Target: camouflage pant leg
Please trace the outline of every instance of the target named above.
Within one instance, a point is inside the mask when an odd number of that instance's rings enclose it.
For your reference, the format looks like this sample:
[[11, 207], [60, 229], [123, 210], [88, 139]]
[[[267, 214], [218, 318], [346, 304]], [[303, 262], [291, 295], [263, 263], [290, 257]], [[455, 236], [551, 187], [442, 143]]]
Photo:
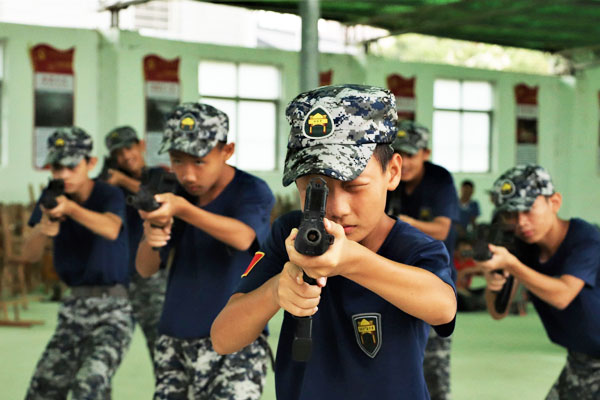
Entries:
[[59, 312], [59, 320], [56, 330], [38, 364], [25, 399], [65, 399], [69, 390], [72, 390], [72, 399], [102, 399], [110, 397], [110, 381], [122, 358], [122, 354], [129, 344], [132, 326], [131, 309], [127, 300], [123, 299], [108, 298], [74, 299], [66, 299]]
[[26, 400], [43, 399], [66, 399], [73, 379], [80, 365], [81, 344], [83, 337], [79, 333], [84, 331], [84, 327], [75, 314], [75, 299], [67, 299], [60, 307], [58, 315], [58, 322], [54, 333], [47, 345], [37, 365], [26, 396]]
[[259, 339], [239, 352], [229, 355], [221, 356], [213, 350], [210, 338], [183, 340], [161, 336], [157, 342], [156, 355], [157, 387], [154, 399], [184, 399], [191, 398], [197, 400], [258, 400], [262, 393], [267, 368], [268, 356], [265, 339]]
[[91, 298], [83, 300], [87, 303], [88, 311], [86, 318], [89, 324], [89, 336], [84, 345], [82, 364], [76, 376], [73, 384], [72, 399], [109, 399], [111, 391], [111, 381], [130, 343], [133, 329], [133, 320], [130, 303], [127, 299], [109, 298]]
[[[266, 336], [261, 337], [238, 352], [220, 357], [210, 346], [211, 357], [215, 366], [208, 374], [201, 374], [196, 378], [202, 382], [208, 380], [208, 392], [204, 393], [195, 392], [194, 398], [200, 398], [208, 400], [257, 400], [261, 397], [266, 378], [267, 366], [270, 361]], [[202, 386], [194, 384], [195, 390]]]
[[191, 377], [185, 362], [185, 358], [183, 352], [183, 346], [184, 340], [171, 337], [164, 335], [160, 335], [156, 341], [154, 363], [154, 368], [156, 379], [156, 385], [154, 399], [159, 400], [167, 399], [172, 400], [188, 400], [188, 393], [191, 383]]
[[154, 350], [158, 334], [158, 325], [162, 311], [166, 287], [167, 273], [167, 269], [162, 269], [149, 278], [143, 278], [136, 273], [131, 277], [131, 281], [129, 289], [129, 296], [132, 307], [135, 320], [140, 326], [144, 334], [151, 359], [154, 360]]
[[600, 358], [596, 357], [592, 357], [588, 355], [569, 351], [566, 364], [557, 380], [554, 384], [547, 396], [545, 400], [594, 400], [600, 398]]
[[424, 370], [424, 374], [431, 400], [450, 400], [450, 364], [451, 342], [451, 337], [445, 338], [438, 336], [431, 327], [429, 338], [426, 346], [423, 366]]

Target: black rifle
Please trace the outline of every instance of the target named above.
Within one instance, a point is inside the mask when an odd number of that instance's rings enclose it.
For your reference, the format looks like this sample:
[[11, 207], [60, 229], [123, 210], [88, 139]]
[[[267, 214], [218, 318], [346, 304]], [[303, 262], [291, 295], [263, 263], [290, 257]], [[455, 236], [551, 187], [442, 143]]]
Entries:
[[[322, 178], [313, 178], [309, 183], [306, 192], [303, 215], [294, 244], [295, 249], [300, 253], [304, 255], [317, 256], [325, 253], [334, 240], [334, 236], [326, 232], [324, 225], [323, 219], [325, 215], [328, 190], [326, 183]], [[310, 357], [312, 349], [312, 316], [306, 317], [296, 317], [296, 327], [292, 349], [292, 356], [295, 361], [307, 361]], [[310, 285], [316, 285], [316, 280], [303, 273], [303, 280]]]
[[[516, 241], [512, 227], [508, 225], [500, 223], [494, 223], [490, 225], [479, 225], [477, 228], [477, 238], [473, 247], [473, 258], [477, 261], [486, 261], [492, 258], [493, 255], [489, 249], [488, 243], [500, 246], [506, 247], [511, 253], [515, 253]], [[495, 311], [502, 315], [507, 309], [514, 283], [514, 277], [510, 275], [501, 289], [497, 293], [494, 304]], [[497, 270], [492, 272], [502, 274], [502, 270]]]
[[[53, 179], [49, 181], [48, 186], [44, 190], [41, 196], [40, 201], [40, 205], [46, 209], [50, 210], [57, 207], [58, 203], [56, 198], [64, 194], [64, 179]], [[51, 221], [57, 222], [59, 220], [53, 217], [49, 217]]]
[[[139, 191], [134, 195], [129, 195], [127, 198], [127, 204], [139, 210], [150, 212], [159, 208], [161, 204], [156, 201], [154, 197], [155, 195], [165, 193], [175, 193], [177, 189], [177, 179], [175, 175], [161, 168], [153, 169], [151, 170], [143, 169]], [[160, 228], [159, 226], [153, 225], [155, 227]], [[158, 250], [156, 247], [154, 250]]]
[[106, 155], [103, 160], [103, 165], [101, 170], [99, 174], [96, 179], [103, 181], [107, 181], [111, 176], [109, 169], [118, 169], [118, 164], [115, 158], [111, 156], [106, 157]]

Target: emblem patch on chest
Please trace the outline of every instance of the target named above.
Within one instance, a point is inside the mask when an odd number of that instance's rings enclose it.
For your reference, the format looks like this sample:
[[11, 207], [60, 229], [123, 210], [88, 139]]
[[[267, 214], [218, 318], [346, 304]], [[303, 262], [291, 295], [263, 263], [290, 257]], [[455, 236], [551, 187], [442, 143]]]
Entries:
[[432, 211], [430, 208], [426, 207], [422, 207], [419, 211], [419, 217], [418, 219], [422, 221], [429, 221], [433, 220]]
[[371, 358], [375, 357], [381, 348], [382, 342], [381, 313], [363, 313], [361, 314], [356, 314], [352, 316], [352, 321], [357, 343], [360, 349]]

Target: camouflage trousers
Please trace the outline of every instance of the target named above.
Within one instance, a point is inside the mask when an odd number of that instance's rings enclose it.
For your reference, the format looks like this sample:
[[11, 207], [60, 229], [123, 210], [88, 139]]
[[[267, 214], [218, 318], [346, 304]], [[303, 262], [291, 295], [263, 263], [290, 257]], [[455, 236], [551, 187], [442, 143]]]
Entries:
[[600, 358], [590, 356], [585, 354], [569, 351], [566, 364], [557, 380], [554, 384], [547, 396], [545, 400], [595, 400], [600, 399]]
[[158, 334], [158, 325], [162, 311], [165, 294], [167, 277], [167, 269], [160, 269], [157, 273], [148, 278], [141, 277], [137, 272], [132, 275], [128, 293], [133, 312], [135, 322], [139, 324], [144, 334], [151, 359], [154, 360], [154, 350]]
[[161, 334], [157, 342], [155, 363], [156, 383], [155, 400], [169, 399], [220, 400], [258, 400], [261, 396], [267, 370], [268, 356], [268, 346], [266, 338], [262, 337], [240, 351], [236, 353], [222, 356], [214, 351], [210, 338], [192, 339], [178, 339]]
[[425, 379], [431, 399], [432, 400], [450, 400], [450, 364], [451, 342], [451, 337], [445, 338], [437, 335], [432, 327], [430, 333], [426, 347], [423, 365]]
[[70, 390], [72, 400], [85, 399], [111, 399], [111, 380], [122, 360], [124, 354], [130, 343], [133, 323], [129, 301], [123, 298], [107, 297], [93, 297], [91, 298], [66, 298], [59, 311], [57, 327], [38, 363], [25, 399], [66, 399]]

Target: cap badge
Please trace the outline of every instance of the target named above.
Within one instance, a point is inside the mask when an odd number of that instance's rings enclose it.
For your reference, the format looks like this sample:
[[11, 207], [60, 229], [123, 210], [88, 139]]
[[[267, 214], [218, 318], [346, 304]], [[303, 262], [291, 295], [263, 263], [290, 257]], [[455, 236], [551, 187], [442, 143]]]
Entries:
[[508, 197], [514, 194], [515, 192], [515, 187], [512, 181], [508, 180], [504, 180], [501, 185], [500, 190], [500, 194], [504, 197]]
[[402, 137], [406, 137], [407, 134], [405, 130], [399, 130], [397, 133], [397, 137], [402, 138]]
[[303, 126], [303, 132], [306, 137], [314, 139], [322, 139], [331, 136], [334, 131], [334, 127], [332, 119], [327, 111], [320, 107], [317, 107], [310, 111], [305, 119]]
[[190, 132], [194, 131], [197, 124], [197, 123], [196, 119], [192, 116], [188, 114], [186, 114], [181, 118], [180, 123], [180, 128], [181, 130], [186, 132]]
[[54, 143], [55, 147], [63, 147], [65, 144], [65, 140], [62, 138], [57, 138]]

